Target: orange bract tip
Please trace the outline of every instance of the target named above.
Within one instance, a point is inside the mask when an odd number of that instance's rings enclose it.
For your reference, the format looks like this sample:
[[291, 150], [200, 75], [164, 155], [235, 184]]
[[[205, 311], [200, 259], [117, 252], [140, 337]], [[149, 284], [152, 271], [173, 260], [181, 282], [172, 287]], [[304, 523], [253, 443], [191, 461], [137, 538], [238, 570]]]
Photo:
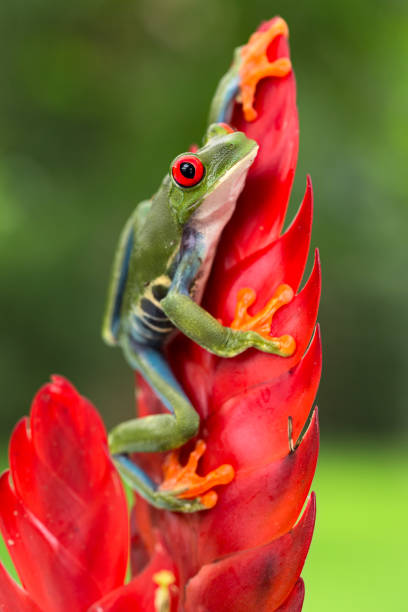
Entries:
[[271, 63], [267, 56], [267, 50], [270, 44], [279, 34], [288, 37], [288, 27], [286, 23], [283, 19], [279, 18], [272, 22], [271, 26], [268, 30], [254, 33], [250, 38], [247, 44], [242, 47], [241, 53], [242, 61], [239, 73], [240, 75], [240, 100], [242, 103], [245, 120], [249, 122], [254, 121], [257, 117], [257, 113], [254, 108], [254, 102], [256, 86], [261, 79], [267, 77], [284, 77], [291, 71], [292, 67], [290, 59], [286, 57], [277, 59]]
[[232, 481], [235, 475], [233, 467], [228, 464], [224, 464], [213, 470], [205, 476], [201, 476], [196, 473], [198, 462], [206, 450], [206, 443], [202, 440], [198, 440], [194, 449], [190, 454], [186, 465], [182, 466], [179, 461], [178, 451], [173, 451], [166, 456], [163, 465], [163, 471], [164, 479], [160, 486], [160, 491], [173, 491], [175, 496], [181, 499], [188, 499], [199, 498], [202, 505], [208, 508], [212, 507], [216, 504], [217, 496], [215, 492], [210, 490], [215, 486], [227, 484]]

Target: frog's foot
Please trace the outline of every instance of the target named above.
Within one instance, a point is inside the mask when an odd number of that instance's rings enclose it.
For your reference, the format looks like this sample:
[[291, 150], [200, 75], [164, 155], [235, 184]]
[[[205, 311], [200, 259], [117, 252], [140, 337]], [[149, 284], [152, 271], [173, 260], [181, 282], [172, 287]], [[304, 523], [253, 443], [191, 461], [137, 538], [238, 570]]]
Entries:
[[277, 310], [291, 301], [294, 297], [294, 293], [291, 287], [285, 284], [281, 284], [277, 289], [273, 297], [258, 313], [253, 316], [248, 314], [248, 308], [256, 301], [256, 292], [251, 288], [243, 288], [238, 291], [235, 317], [230, 326], [233, 329], [241, 331], [254, 331], [267, 340], [276, 344], [279, 355], [286, 357], [292, 356], [296, 348], [296, 344], [294, 338], [289, 335], [285, 335], [278, 337], [272, 337], [270, 334], [272, 319]]
[[265, 77], [283, 77], [290, 73], [292, 68], [290, 59], [286, 57], [279, 58], [272, 62], [268, 61], [267, 50], [270, 44], [279, 34], [288, 37], [288, 27], [285, 21], [280, 18], [276, 18], [273, 22], [268, 30], [254, 33], [250, 38], [248, 43], [241, 48], [241, 63], [239, 72], [240, 80], [240, 95], [238, 99], [242, 102], [245, 120], [249, 122], [253, 121], [257, 118], [257, 113], [253, 107], [256, 87], [259, 81]]
[[204, 453], [206, 448], [206, 443], [202, 440], [197, 440], [195, 448], [191, 453], [186, 465], [182, 466], [179, 461], [179, 454], [178, 450], [173, 451], [166, 456], [163, 466], [163, 471], [164, 479], [159, 488], [159, 492], [165, 495], [166, 493], [180, 500], [194, 500], [200, 504], [203, 509], [210, 509], [217, 503], [217, 493], [211, 489], [215, 486], [226, 484], [232, 481], [235, 475], [234, 469], [231, 465], [227, 464], [222, 465], [208, 473], [206, 476], [200, 476], [196, 473], [198, 462]]

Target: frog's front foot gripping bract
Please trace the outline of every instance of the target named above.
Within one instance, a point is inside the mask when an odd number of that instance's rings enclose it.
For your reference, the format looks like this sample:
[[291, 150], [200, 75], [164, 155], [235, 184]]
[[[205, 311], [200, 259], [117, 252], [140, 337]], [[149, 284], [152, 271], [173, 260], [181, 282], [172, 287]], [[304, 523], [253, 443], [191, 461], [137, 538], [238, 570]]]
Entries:
[[[265, 306], [256, 312], [256, 293], [251, 287], [243, 287], [238, 291], [235, 318], [225, 326], [201, 307], [200, 303], [211, 268], [216, 248], [223, 230], [233, 213], [249, 169], [257, 154], [258, 144], [229, 126], [234, 103], [241, 103], [246, 121], [257, 121], [254, 100], [257, 83], [264, 78], [281, 78], [291, 71], [290, 59], [284, 58], [269, 63], [266, 49], [277, 35], [288, 35], [284, 20], [276, 19], [268, 30], [253, 34], [247, 45], [236, 50], [232, 67], [220, 82], [211, 106], [209, 126], [201, 148], [178, 156], [170, 165], [170, 169], [153, 198], [138, 205], [123, 228], [114, 262], [102, 335], [107, 343], [120, 346], [130, 366], [145, 378], [165, 406], [167, 412], [127, 421], [114, 428], [109, 437], [110, 450], [118, 469], [135, 490], [156, 507], [181, 512], [193, 512], [213, 507], [218, 497], [213, 487], [227, 484], [235, 477], [232, 465], [221, 465], [203, 477], [197, 474], [198, 463], [205, 450], [205, 442], [199, 439], [184, 466], [180, 464], [177, 450], [199, 432], [199, 416], [173, 374], [161, 350], [169, 335], [178, 330], [205, 349], [221, 357], [231, 358], [250, 348], [285, 357], [291, 356], [296, 348], [294, 339], [288, 335], [272, 337], [270, 333], [272, 317], [279, 308], [293, 299], [291, 286], [281, 285]], [[130, 457], [130, 453], [171, 451], [164, 462], [164, 481], [158, 486]], [[248, 310], [252, 306], [256, 314], [249, 315]]]

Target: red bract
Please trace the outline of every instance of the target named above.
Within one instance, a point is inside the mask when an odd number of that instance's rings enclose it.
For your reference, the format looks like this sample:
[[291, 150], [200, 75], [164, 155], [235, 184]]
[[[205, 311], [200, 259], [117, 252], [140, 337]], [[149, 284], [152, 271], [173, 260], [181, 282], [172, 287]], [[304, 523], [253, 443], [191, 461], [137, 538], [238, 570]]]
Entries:
[[[207, 449], [199, 467], [203, 474], [223, 463], [230, 463], [237, 473], [234, 481], [218, 490], [218, 503], [212, 510], [194, 515], [183, 515], [149, 509], [143, 500], [137, 499], [135, 510], [134, 570], [138, 570], [151, 549], [155, 531], [162, 534], [164, 545], [178, 566], [180, 595], [179, 611], [194, 612], [265, 610], [296, 611], [302, 608], [304, 588], [299, 576], [311, 541], [315, 514], [314, 496], [310, 498], [300, 520], [296, 523], [308, 494], [317, 461], [319, 432], [316, 412], [311, 413], [321, 373], [321, 348], [319, 331], [315, 329], [320, 293], [320, 266], [317, 253], [312, 271], [303, 288], [299, 290], [309, 251], [312, 216], [312, 186], [308, 178], [305, 196], [296, 217], [284, 234], [280, 235], [286, 211], [297, 159], [298, 131], [294, 74], [281, 78], [265, 78], [258, 84], [255, 101], [257, 120], [247, 123], [240, 104], [235, 105], [232, 124], [260, 144], [259, 153], [250, 171], [234, 215], [222, 236], [211, 277], [205, 293], [204, 306], [227, 326], [233, 321], [238, 291], [249, 286], [257, 292], [257, 299], [249, 314], [255, 314], [270, 300], [278, 286], [285, 282], [298, 292], [292, 301], [279, 309], [273, 319], [271, 335], [291, 334], [296, 342], [296, 351], [290, 358], [285, 358], [250, 350], [233, 359], [222, 359], [210, 354], [181, 335], [168, 348], [169, 361], [201, 417], [200, 437], [206, 441]], [[160, 411], [159, 401], [142, 381], [139, 402], [140, 415]], [[289, 54], [286, 37], [279, 35], [268, 47], [268, 56], [271, 61]], [[145, 456], [144, 464], [153, 476], [160, 477], [157, 459]], [[278, 21], [273, 20], [262, 25], [260, 31], [266, 31]], [[310, 423], [301, 438], [310, 414]]]

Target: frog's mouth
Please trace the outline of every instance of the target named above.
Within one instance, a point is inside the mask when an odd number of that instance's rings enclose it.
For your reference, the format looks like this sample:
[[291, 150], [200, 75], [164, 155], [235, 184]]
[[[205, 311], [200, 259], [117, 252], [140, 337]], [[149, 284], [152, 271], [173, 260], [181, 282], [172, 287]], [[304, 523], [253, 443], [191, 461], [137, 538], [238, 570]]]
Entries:
[[200, 235], [200, 243], [203, 247], [202, 262], [200, 269], [200, 281], [194, 296], [195, 301], [200, 302], [202, 295], [213, 261], [218, 243], [224, 228], [232, 216], [235, 209], [237, 200], [244, 186], [248, 171], [258, 153], [258, 146], [254, 146], [234, 167], [227, 171], [220, 181], [215, 185], [214, 189], [207, 194], [200, 205], [191, 217], [187, 225]]

